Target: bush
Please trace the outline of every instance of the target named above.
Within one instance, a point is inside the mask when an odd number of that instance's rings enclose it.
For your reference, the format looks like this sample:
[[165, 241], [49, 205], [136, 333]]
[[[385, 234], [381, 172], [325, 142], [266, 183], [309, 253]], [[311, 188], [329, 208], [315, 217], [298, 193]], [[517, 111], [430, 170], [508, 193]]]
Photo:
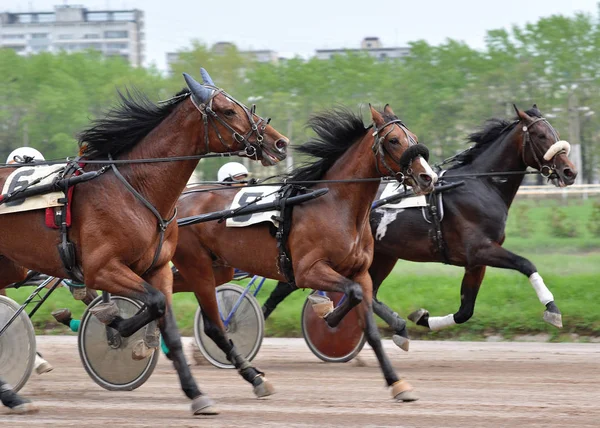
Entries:
[[557, 209], [552, 212], [550, 219], [550, 227], [551, 225], [550, 234], [553, 236], [563, 238], [572, 238], [578, 235], [576, 227], [572, 220], [569, 220], [567, 215], [562, 209]]
[[588, 224], [588, 228], [592, 235], [596, 237], [600, 237], [600, 201], [593, 203], [593, 209]]

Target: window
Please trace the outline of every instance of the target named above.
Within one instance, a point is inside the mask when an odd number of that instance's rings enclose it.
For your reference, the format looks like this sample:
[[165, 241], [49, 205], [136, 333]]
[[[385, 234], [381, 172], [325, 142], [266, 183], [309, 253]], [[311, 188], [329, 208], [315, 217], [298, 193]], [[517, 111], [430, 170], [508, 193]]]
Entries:
[[106, 46], [106, 48], [110, 50], [121, 49], [126, 49], [128, 48], [128, 44], [126, 43], [107, 43]]
[[48, 38], [48, 33], [32, 33], [31, 36], [32, 39], [44, 39]]
[[83, 38], [86, 39], [96, 39], [100, 38], [100, 35], [98, 34], [93, 34], [89, 33], [91, 34], [85, 34]]
[[2, 37], [2, 39], [7, 39], [11, 40], [20, 39], [24, 39], [25, 37], [24, 35], [20, 34], [3, 34]]
[[58, 39], [63, 40], [67, 40], [72, 39], [74, 38], [72, 34], [59, 34], [58, 37]]
[[128, 38], [128, 31], [105, 31], [104, 33], [104, 37], [108, 39], [119, 38]]

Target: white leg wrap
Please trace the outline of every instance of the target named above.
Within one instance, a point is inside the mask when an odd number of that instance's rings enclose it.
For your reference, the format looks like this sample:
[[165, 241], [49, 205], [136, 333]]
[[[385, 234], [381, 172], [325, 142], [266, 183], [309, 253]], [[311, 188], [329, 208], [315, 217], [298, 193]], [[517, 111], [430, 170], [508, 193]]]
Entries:
[[545, 305], [550, 302], [555, 300], [554, 299], [553, 295], [550, 291], [546, 286], [542, 278], [538, 272], [534, 272], [529, 278], [530, 283], [536, 292], [539, 299], [542, 304]]
[[443, 317], [429, 317], [428, 321], [430, 330], [439, 330], [456, 324], [454, 320], [454, 314], [450, 314]]

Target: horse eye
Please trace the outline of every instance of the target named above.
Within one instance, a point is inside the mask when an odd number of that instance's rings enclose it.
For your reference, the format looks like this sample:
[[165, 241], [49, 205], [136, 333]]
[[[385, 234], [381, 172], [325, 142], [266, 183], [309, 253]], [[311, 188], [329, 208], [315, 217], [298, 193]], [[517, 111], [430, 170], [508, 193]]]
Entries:
[[232, 109], [227, 109], [226, 111], [225, 109], [224, 115], [228, 117], [232, 117], [236, 115], [236, 112]]
[[539, 137], [538, 138], [542, 140], [545, 140], [547, 138], [545, 134], [541, 134], [537, 136]]
[[392, 138], [388, 141], [392, 144], [399, 144], [399, 139], [395, 137]]

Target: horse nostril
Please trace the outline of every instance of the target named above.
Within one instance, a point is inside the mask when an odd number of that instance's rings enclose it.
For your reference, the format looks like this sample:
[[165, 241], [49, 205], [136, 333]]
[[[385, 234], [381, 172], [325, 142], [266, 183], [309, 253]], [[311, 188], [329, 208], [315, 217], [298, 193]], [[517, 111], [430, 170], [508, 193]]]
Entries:
[[432, 180], [433, 180], [430, 174], [422, 173], [418, 175], [420, 176], [419, 177], [422, 182], [428, 185], [431, 184]]
[[575, 175], [572, 169], [568, 167], [567, 167], [563, 169], [563, 173], [564, 177], [569, 178], [574, 178]]
[[287, 145], [287, 141], [284, 139], [280, 139], [275, 142], [275, 146], [278, 151], [283, 152], [286, 150]]

